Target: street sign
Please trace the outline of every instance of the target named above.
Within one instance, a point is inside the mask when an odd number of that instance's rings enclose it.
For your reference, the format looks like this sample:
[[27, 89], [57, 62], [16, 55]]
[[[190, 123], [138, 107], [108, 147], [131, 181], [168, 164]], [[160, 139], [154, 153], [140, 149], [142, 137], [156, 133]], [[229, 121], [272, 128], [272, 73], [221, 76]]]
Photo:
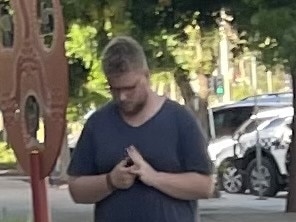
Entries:
[[[65, 56], [64, 43], [65, 38], [62, 11], [59, 0], [13, 0], [9, 1], [0, 1], [0, 104], [0, 108], [3, 113], [4, 125], [8, 135], [8, 139], [13, 148], [19, 163], [27, 174], [31, 175], [31, 179], [33, 194], [33, 200], [35, 221], [44, 222], [48, 220], [44, 179], [52, 170], [61, 149], [61, 145], [65, 134], [65, 130], [66, 122], [65, 117], [68, 95], [68, 80], [67, 61]], [[45, 132], [44, 141], [40, 142], [36, 137], [40, 119], [43, 119]]]

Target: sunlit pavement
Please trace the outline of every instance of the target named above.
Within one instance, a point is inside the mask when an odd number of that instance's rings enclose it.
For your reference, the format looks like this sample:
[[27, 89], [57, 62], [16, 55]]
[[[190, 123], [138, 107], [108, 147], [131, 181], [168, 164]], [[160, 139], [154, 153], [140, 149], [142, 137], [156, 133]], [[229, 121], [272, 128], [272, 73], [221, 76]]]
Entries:
[[262, 199], [256, 196], [248, 194], [229, 194], [225, 192], [221, 192], [221, 198], [216, 198], [205, 200], [199, 200], [201, 212], [203, 214], [215, 214], [226, 213], [224, 214], [232, 213], [239, 214], [247, 212], [249, 213], [280, 212], [284, 212], [286, 205], [286, 199], [287, 193], [283, 192], [279, 193], [275, 198], [264, 198]]
[[[269, 198], [266, 200], [260, 200], [256, 197], [251, 195], [233, 195], [222, 192], [221, 194], [221, 198], [216, 198], [205, 200], [199, 200], [200, 212], [202, 216], [202, 222], [245, 222], [249, 221], [254, 222], [258, 221], [261, 222], [296, 222], [296, 214], [285, 214], [284, 211], [286, 203], [286, 193], [281, 193], [275, 198]], [[30, 185], [27, 177], [12, 177], [0, 176], [0, 222], [12, 221], [23, 222], [31, 222], [32, 214], [31, 192]], [[52, 221], [53, 222], [92, 222], [92, 205], [80, 205], [74, 204], [69, 195], [67, 187], [48, 187], [48, 199]]]
[[[8, 219], [7, 221], [27, 222], [31, 222], [32, 214], [32, 205], [31, 190], [30, 185], [27, 177], [0, 177], [0, 222], [6, 222], [7, 217]], [[68, 191], [66, 187], [59, 188], [55, 187], [48, 187], [47, 191], [48, 201], [50, 209], [49, 213], [51, 216], [53, 222], [92, 222], [92, 206], [88, 205], [80, 205], [73, 203], [69, 195]]]
[[296, 221], [296, 214], [289, 214], [285, 213], [286, 203], [286, 199], [287, 193], [283, 192], [279, 193], [275, 198], [269, 198], [261, 199], [255, 196], [247, 194], [229, 194], [221, 191], [221, 197], [216, 199], [200, 200], [200, 212], [202, 216], [202, 222], [269, 222], [292, 222]]

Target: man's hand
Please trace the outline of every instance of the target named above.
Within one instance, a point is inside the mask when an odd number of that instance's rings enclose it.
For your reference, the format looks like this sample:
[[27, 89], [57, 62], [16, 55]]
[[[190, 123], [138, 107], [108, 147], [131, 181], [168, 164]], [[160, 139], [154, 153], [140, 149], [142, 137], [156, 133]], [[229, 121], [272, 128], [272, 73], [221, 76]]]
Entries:
[[157, 171], [148, 163], [144, 159], [134, 146], [130, 146], [127, 150], [129, 156], [135, 164], [129, 168], [130, 173], [136, 174], [142, 182], [148, 186], [151, 186], [160, 191], [172, 197], [183, 200], [195, 200], [201, 198], [207, 198], [211, 195], [212, 185], [213, 184], [211, 176], [199, 174], [194, 172], [174, 173], [170, 173]]
[[130, 167], [129, 172], [130, 170], [130, 173], [137, 175], [140, 180], [144, 183], [149, 186], [153, 186], [155, 178], [157, 175], [157, 171], [156, 171], [145, 161], [141, 155], [134, 146], [130, 146], [127, 150], [129, 156], [132, 160], [134, 163], [134, 165]]
[[122, 189], [127, 189], [131, 187], [134, 183], [136, 176], [135, 174], [130, 173], [130, 167], [126, 167], [127, 162], [126, 158], [125, 160], [123, 160], [116, 165], [110, 173], [110, 179], [112, 184], [115, 188]]

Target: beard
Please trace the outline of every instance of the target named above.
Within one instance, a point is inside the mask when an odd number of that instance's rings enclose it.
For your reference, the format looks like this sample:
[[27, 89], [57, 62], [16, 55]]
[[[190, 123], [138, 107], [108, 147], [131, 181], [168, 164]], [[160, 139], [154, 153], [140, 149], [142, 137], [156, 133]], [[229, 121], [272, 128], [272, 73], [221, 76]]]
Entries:
[[132, 116], [137, 114], [142, 111], [146, 103], [146, 101], [142, 101], [142, 102], [135, 103], [131, 102], [122, 102], [118, 104], [118, 106], [120, 110], [122, 113], [123, 114], [127, 116]]
[[145, 103], [139, 103], [135, 104], [131, 103], [120, 103], [119, 106], [120, 111], [125, 115], [128, 116], [132, 116], [137, 114], [142, 111], [145, 105]]

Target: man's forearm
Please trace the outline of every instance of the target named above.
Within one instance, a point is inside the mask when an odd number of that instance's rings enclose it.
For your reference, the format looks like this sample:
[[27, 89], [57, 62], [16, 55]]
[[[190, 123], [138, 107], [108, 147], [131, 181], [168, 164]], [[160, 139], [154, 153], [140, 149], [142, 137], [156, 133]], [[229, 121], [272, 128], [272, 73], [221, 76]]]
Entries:
[[80, 203], [95, 203], [100, 201], [112, 193], [112, 192], [109, 188], [106, 181], [106, 174], [101, 174], [103, 175], [89, 176], [69, 177], [69, 189], [72, 197], [75, 202]]
[[168, 173], [158, 172], [153, 183], [153, 187], [172, 197], [179, 199], [187, 200], [191, 200], [203, 198], [208, 198], [212, 195], [213, 189], [213, 180], [211, 176], [204, 175], [192, 172], [176, 174]]

